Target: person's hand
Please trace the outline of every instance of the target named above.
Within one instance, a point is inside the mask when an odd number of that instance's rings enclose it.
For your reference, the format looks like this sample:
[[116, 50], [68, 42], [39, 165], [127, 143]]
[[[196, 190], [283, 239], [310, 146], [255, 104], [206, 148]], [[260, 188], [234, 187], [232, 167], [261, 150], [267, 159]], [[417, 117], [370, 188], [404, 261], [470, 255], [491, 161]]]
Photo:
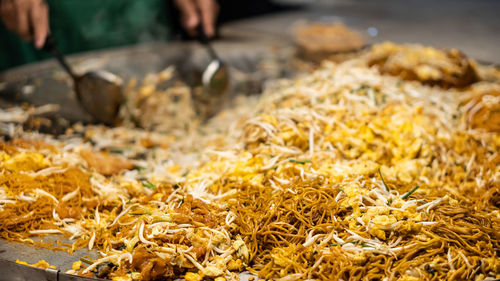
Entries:
[[196, 35], [196, 30], [197, 26], [201, 23], [204, 31], [208, 37], [213, 37], [215, 34], [215, 24], [216, 20], [219, 10], [219, 6], [216, 0], [175, 0], [175, 3], [181, 12], [181, 23], [188, 33], [192, 36]]
[[49, 33], [49, 28], [48, 7], [44, 0], [0, 0], [0, 17], [7, 29], [17, 34], [26, 41], [34, 41], [36, 48], [40, 48], [44, 45], [46, 37]]

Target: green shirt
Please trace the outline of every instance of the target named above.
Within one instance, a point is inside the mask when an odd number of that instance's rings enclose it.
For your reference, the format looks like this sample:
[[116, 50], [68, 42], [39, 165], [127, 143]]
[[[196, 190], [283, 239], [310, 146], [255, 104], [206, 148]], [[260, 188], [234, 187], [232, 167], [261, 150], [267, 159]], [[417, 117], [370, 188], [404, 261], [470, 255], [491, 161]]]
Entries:
[[[168, 40], [171, 33], [168, 27], [166, 0], [47, 0], [49, 8], [50, 28], [52, 35], [56, 38], [58, 47], [63, 53], [68, 54], [151, 41]], [[0, 23], [0, 71], [19, 65], [51, 57], [43, 52], [35, 49], [32, 43], [27, 43], [11, 32], [7, 31], [2, 23]]]

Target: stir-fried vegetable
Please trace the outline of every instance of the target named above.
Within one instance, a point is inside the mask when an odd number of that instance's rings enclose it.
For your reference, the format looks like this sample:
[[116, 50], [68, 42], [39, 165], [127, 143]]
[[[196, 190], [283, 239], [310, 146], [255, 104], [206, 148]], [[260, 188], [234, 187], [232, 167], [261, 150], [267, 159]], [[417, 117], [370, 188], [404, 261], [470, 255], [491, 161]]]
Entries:
[[[72, 239], [73, 244], [56, 246], [71, 252], [80, 247], [97, 250], [102, 254], [96, 261], [85, 258], [71, 272], [78, 274], [111, 278], [115, 280], [158, 280], [181, 277], [191, 280], [230, 278], [247, 269], [263, 278], [283, 280], [478, 280], [500, 277], [499, 197], [500, 193], [500, 136], [498, 132], [473, 128], [469, 119], [492, 98], [473, 99], [457, 110], [461, 96], [500, 88], [493, 81], [461, 90], [436, 88], [383, 75], [361, 58], [340, 64], [326, 63], [314, 72], [280, 84], [265, 92], [257, 105], [251, 97], [243, 98], [235, 108], [224, 111], [206, 124], [192, 120], [192, 112], [184, 111], [186, 126], [161, 127], [161, 131], [147, 131], [130, 127], [109, 128], [94, 126], [73, 129], [83, 131], [85, 137], [67, 136], [63, 139], [31, 133], [20, 133], [21, 140], [2, 143], [0, 155], [0, 236], [5, 239], [49, 247], [55, 246], [32, 241], [30, 236], [58, 233]], [[155, 98], [157, 78], [128, 94], [128, 101], [157, 106]], [[173, 87], [161, 94], [160, 101], [177, 96], [187, 106], [192, 106], [186, 87]], [[106, 155], [112, 150], [121, 154]]]

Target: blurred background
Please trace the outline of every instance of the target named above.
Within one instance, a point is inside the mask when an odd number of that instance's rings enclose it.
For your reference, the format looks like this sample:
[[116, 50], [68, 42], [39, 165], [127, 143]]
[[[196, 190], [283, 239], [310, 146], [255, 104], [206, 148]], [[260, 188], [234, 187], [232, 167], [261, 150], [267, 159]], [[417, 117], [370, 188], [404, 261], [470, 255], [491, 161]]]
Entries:
[[[217, 30], [223, 40], [235, 40], [252, 34], [256, 40], [267, 39], [279, 40], [286, 42], [291, 40], [291, 29], [297, 22], [304, 21], [339, 22], [361, 33], [369, 39], [368, 43], [391, 41], [398, 43], [416, 43], [441, 48], [457, 48], [469, 56], [483, 62], [500, 63], [500, 53], [498, 49], [500, 42], [500, 18], [497, 14], [500, 10], [500, 1], [492, 0], [380, 0], [376, 1], [362, 0], [219, 0], [220, 12], [217, 22]], [[154, 1], [146, 1], [143, 7], [132, 1], [115, 2], [103, 4], [98, 1], [71, 1], [49, 0], [59, 4], [51, 8], [51, 29], [55, 37], [64, 38], [58, 45], [65, 54], [74, 54], [90, 50], [115, 48], [119, 46], [174, 40], [190, 40], [180, 24], [179, 11], [172, 0], [158, 1], [158, 7], [153, 5]], [[49, 58], [49, 54], [33, 49], [32, 45], [24, 42], [16, 35], [7, 31], [0, 22], [0, 37], [3, 41], [0, 50], [0, 72], [18, 65]], [[106, 21], [109, 11], [114, 11], [116, 19]], [[135, 21], [137, 26], [129, 26], [127, 20]], [[98, 9], [102, 10], [94, 15], [90, 14]], [[86, 27], [81, 26], [78, 21], [86, 23]], [[73, 25], [65, 24], [73, 21]], [[134, 32], [139, 29], [144, 32]]]
[[[341, 21], [349, 27], [366, 32], [371, 38], [372, 43], [388, 40], [398, 43], [417, 43], [445, 48], [458, 48], [469, 56], [487, 62], [500, 63], [500, 52], [498, 52], [500, 44], [500, 1], [490, 0], [443, 0], [439, 1], [431, 0], [380, 0], [376, 1], [364, 0], [248, 0], [242, 1], [220, 0], [221, 10], [219, 21], [219, 26], [237, 30], [241, 33], [252, 32], [281, 37], [285, 40], [289, 39], [289, 29], [294, 22], [301, 19], [328, 21]], [[184, 33], [176, 34], [183, 37]], [[181, 31], [180, 27], [174, 30]], [[173, 17], [179, 16], [174, 13]]]
[[[244, 85], [243, 93], [260, 93], [267, 80], [291, 76], [295, 66], [291, 66], [295, 54], [302, 52], [306, 58], [317, 62], [330, 53], [339, 52], [339, 61], [347, 59], [372, 44], [387, 41], [398, 43], [415, 43], [440, 48], [455, 48], [482, 63], [500, 65], [500, 16], [500, 1], [492, 0], [325, 0], [219, 0], [220, 12], [217, 22], [217, 36], [213, 44], [222, 59], [230, 66], [233, 85]], [[191, 85], [199, 85], [201, 74], [208, 65], [209, 57], [202, 45], [186, 35], [179, 23], [179, 13], [172, 0], [165, 0], [167, 15], [153, 8], [161, 16], [151, 33], [140, 34], [138, 44], [119, 45], [113, 43], [113, 39], [120, 39], [120, 34], [127, 34], [127, 26], [115, 25], [103, 29], [100, 35], [100, 48], [85, 48], [78, 43], [65, 47], [75, 47], [68, 53], [68, 60], [76, 72], [83, 73], [90, 70], [101, 69], [119, 75], [125, 82], [135, 78], [142, 79], [150, 73], [157, 73], [172, 65], [179, 71], [182, 80]], [[66, 105], [60, 108], [60, 114], [70, 121], [90, 120], [88, 114], [82, 111], [72, 93], [71, 82], [58, 64], [46, 53], [37, 50], [31, 63], [0, 70], [0, 96], [13, 100], [17, 103], [26, 102], [36, 105], [55, 104]], [[296, 32], [301, 23], [319, 23], [329, 26], [327, 31], [314, 27], [299, 37]], [[8, 52], [1, 52], [3, 46], [10, 44], [9, 40], [21, 40], [12, 36], [0, 44], [0, 60], [17, 57]], [[149, 24], [150, 18], [140, 16], [138, 9], [129, 9], [127, 16]], [[69, 5], [82, 5], [87, 2], [54, 0]], [[117, 26], [124, 32], [108, 32]], [[61, 36], [72, 32], [65, 26]], [[341, 27], [331, 27], [332, 23], [342, 23]], [[97, 1], [93, 4], [98, 8], [103, 4]], [[25, 44], [25, 48], [34, 50], [32, 45]], [[126, 1], [116, 1], [123, 7]], [[128, 4], [137, 4], [133, 0]]]

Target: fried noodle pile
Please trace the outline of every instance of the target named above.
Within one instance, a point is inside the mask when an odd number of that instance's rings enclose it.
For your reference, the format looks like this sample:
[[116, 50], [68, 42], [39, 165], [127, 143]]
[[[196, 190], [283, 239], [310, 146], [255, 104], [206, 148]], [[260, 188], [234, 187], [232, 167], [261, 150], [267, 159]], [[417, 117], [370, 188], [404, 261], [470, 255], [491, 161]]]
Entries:
[[183, 135], [146, 131], [138, 128], [89, 126], [77, 129], [61, 139], [33, 133], [23, 133], [20, 139], [0, 144], [0, 236], [7, 240], [53, 247], [36, 241], [33, 236], [59, 233], [73, 242], [61, 243], [56, 247], [71, 252], [80, 248], [97, 249], [102, 257], [77, 263], [69, 273], [121, 280], [159, 280], [182, 277], [188, 280], [237, 279], [240, 272], [247, 270], [265, 279], [288, 280], [484, 280], [500, 277], [500, 132], [496, 123], [500, 101], [500, 84], [496, 81], [481, 81], [464, 88], [431, 86], [384, 74], [368, 60], [369, 55], [338, 64], [325, 62], [314, 72], [300, 75], [294, 80], [275, 81], [260, 97], [257, 106], [245, 100], [233, 109], [222, 112], [209, 123], [198, 123]]

